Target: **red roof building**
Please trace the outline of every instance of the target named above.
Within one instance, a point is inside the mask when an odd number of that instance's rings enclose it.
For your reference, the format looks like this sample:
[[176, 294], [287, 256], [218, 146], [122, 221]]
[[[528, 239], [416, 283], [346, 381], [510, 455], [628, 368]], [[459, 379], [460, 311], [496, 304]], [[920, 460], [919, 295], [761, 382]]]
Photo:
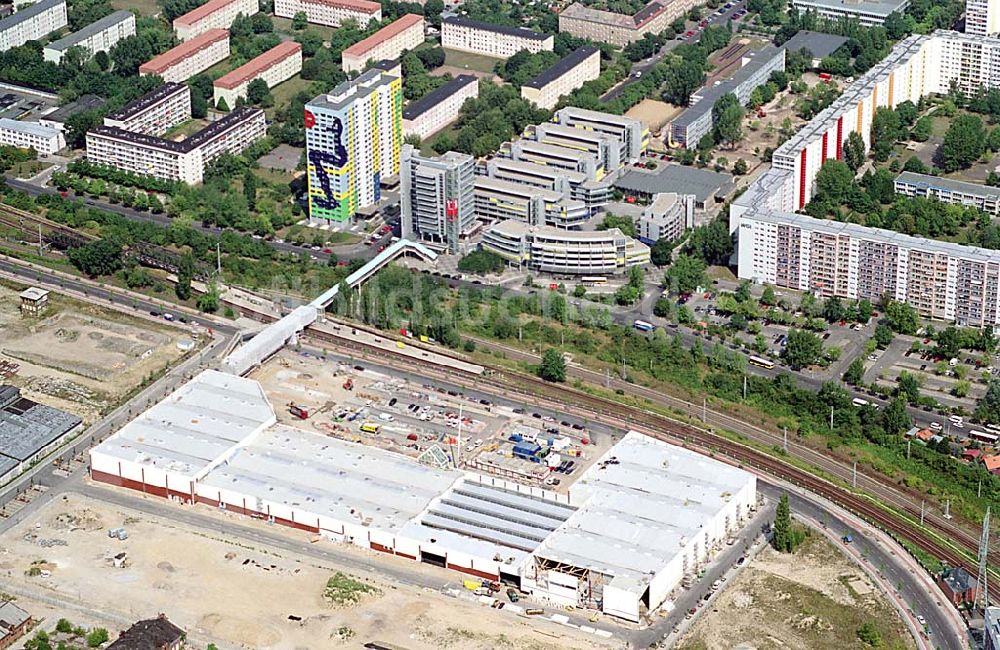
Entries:
[[407, 14], [366, 38], [345, 49], [342, 54], [342, 68], [345, 72], [362, 71], [369, 60], [374, 61], [398, 59], [404, 50], [411, 50], [423, 43], [425, 37], [424, 17], [414, 14]]
[[181, 41], [187, 41], [211, 29], [229, 29], [238, 15], [249, 16], [259, 12], [259, 5], [258, 0], [208, 0], [210, 1], [177, 18], [173, 21], [173, 27]]
[[140, 75], [160, 75], [165, 81], [180, 83], [205, 70], [228, 57], [230, 53], [229, 32], [224, 29], [211, 29], [191, 40], [185, 42], [157, 56], [140, 66], [139, 71]]
[[214, 100], [217, 104], [223, 97], [231, 109], [239, 96], [246, 97], [246, 90], [251, 81], [260, 78], [271, 88], [297, 74], [302, 69], [302, 48], [299, 43], [292, 41], [285, 41], [214, 81]]

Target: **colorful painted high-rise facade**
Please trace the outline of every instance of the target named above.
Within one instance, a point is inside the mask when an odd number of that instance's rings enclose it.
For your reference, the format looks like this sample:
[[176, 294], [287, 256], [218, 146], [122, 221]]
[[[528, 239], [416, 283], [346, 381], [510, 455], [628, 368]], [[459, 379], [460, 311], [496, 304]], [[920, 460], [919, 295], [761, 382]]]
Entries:
[[399, 173], [402, 139], [402, 91], [400, 78], [374, 68], [353, 80], [341, 84], [329, 93], [315, 98], [305, 106], [306, 147], [308, 178], [309, 214], [311, 220], [346, 222], [361, 208], [377, 204], [380, 200], [380, 180]]

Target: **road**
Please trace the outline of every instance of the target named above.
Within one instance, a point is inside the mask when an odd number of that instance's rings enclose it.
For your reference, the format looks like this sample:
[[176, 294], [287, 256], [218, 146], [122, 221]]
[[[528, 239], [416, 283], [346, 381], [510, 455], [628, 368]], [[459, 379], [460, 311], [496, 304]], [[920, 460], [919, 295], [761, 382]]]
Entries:
[[[641, 79], [642, 75], [649, 71], [652, 67], [661, 61], [680, 44], [695, 42], [694, 37], [690, 39], [684, 39], [679, 36], [664, 44], [659, 51], [653, 56], [632, 64], [630, 76], [604, 94], [601, 99], [605, 101], [611, 101], [620, 96], [628, 86]], [[729, 9], [722, 15], [712, 12], [709, 17], [702, 19], [707, 21], [709, 26], [718, 26], [726, 24], [731, 19], [733, 15], [743, 7], [743, 3], [739, 2]], [[696, 22], [688, 21], [686, 29], [696, 31], [696, 36], [703, 30]]]
[[[88, 197], [81, 199], [86, 206], [121, 215], [133, 221], [157, 224], [166, 227], [173, 219], [165, 213], [157, 214], [139, 211], [117, 204], [113, 204], [103, 200]], [[374, 256], [380, 246], [386, 244], [392, 233], [387, 233], [373, 245], [367, 246], [362, 243], [330, 247], [340, 260], [358, 258], [367, 260]], [[277, 251], [294, 255], [305, 252], [324, 262], [331, 256], [323, 251], [282, 241], [265, 240], [270, 247]], [[17, 179], [6, 179], [6, 185], [35, 197], [41, 194], [58, 194], [55, 188]], [[225, 229], [217, 226], [209, 226], [199, 223], [192, 223], [190, 227], [207, 235], [219, 236]]]

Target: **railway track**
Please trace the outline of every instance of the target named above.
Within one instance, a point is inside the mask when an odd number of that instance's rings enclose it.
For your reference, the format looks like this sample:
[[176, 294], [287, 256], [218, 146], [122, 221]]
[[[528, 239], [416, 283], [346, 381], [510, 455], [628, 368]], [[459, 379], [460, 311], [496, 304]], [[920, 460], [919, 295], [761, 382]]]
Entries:
[[37, 235], [38, 226], [42, 231], [51, 233], [55, 232], [73, 238], [91, 241], [98, 239], [98, 237], [55, 222], [35, 214], [4, 204], [0, 204], [0, 223], [7, 226], [29, 232], [25, 225], [31, 224], [30, 232]]
[[[482, 376], [472, 375], [429, 362], [401, 355], [360, 341], [350, 341], [310, 327], [306, 332], [307, 337], [352, 353], [359, 358], [385, 363], [388, 355], [396, 358], [397, 367], [416, 369], [423, 375], [437, 378], [471, 389], [485, 390], [524, 402], [547, 401], [595, 421], [619, 428], [629, 428], [668, 442], [685, 444], [713, 456], [723, 456], [738, 465], [754, 468], [807, 489], [862, 517], [891, 534], [906, 540], [921, 550], [952, 566], [972, 566], [979, 542], [966, 535], [956, 536], [954, 530], [944, 531], [954, 542], [949, 544], [942, 536], [919, 525], [915, 520], [889, 512], [868, 498], [750, 446], [657, 413], [641, 410], [565, 386], [552, 384], [528, 375], [506, 371]], [[991, 563], [1000, 561], [991, 553]]]

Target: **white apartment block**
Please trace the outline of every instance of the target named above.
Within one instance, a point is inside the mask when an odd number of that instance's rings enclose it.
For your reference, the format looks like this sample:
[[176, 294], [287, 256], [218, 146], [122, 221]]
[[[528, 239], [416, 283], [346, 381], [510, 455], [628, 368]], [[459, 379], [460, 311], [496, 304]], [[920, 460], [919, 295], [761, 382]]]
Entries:
[[522, 50], [527, 50], [534, 53], [544, 50], [554, 50], [554, 36], [534, 31], [524, 28], [499, 25], [450, 16], [442, 20], [442, 47], [449, 49], [479, 54], [492, 57], [505, 59]]
[[272, 88], [300, 72], [302, 68], [302, 46], [294, 41], [285, 41], [213, 82], [213, 99], [216, 106], [223, 98], [229, 108], [235, 107], [237, 99], [246, 96], [248, 86], [254, 79], [263, 79], [267, 84], [268, 88]]
[[0, 121], [0, 144], [25, 149], [33, 149], [40, 154], [47, 155], [53, 154], [66, 147], [65, 137], [61, 131], [32, 122], [23, 122], [3, 117]]
[[274, 7], [275, 16], [286, 18], [292, 18], [300, 11], [305, 13], [309, 23], [330, 26], [338, 26], [348, 20], [355, 20], [362, 29], [366, 28], [370, 21], [378, 21], [382, 19], [381, 7], [379, 3], [368, 0], [275, 0]]
[[890, 13], [901, 13], [909, 6], [909, 0], [792, 0], [791, 5], [800, 12], [811, 12], [820, 17], [833, 20], [848, 19], [856, 20], [863, 26], [882, 25]]
[[552, 66], [521, 86], [521, 96], [539, 107], [550, 110], [555, 108], [561, 97], [579, 88], [588, 81], [596, 79], [600, 74], [600, 50], [590, 46], [583, 46], [572, 52]]
[[178, 83], [167, 83], [126, 105], [121, 109], [104, 117], [104, 125], [136, 133], [151, 135], [158, 135], [191, 118], [191, 98], [189, 85]]
[[1000, 0], [966, 0], [965, 33], [978, 36], [996, 36], [1000, 31]]
[[362, 72], [369, 61], [375, 62], [398, 59], [405, 50], [411, 50], [422, 44], [425, 39], [425, 22], [423, 17], [415, 14], [406, 14], [370, 36], [342, 51], [342, 70], [346, 72]]
[[407, 106], [402, 113], [402, 122], [404, 135], [416, 135], [424, 140], [446, 127], [458, 117], [460, 109], [466, 100], [478, 96], [478, 78], [472, 75], [460, 75]]
[[258, 0], [210, 0], [208, 2], [173, 20], [173, 27], [180, 41], [187, 41], [200, 35], [211, 29], [229, 29], [238, 15], [250, 16], [259, 12], [259, 5]]
[[119, 10], [108, 15], [67, 36], [47, 44], [43, 49], [43, 56], [45, 60], [55, 63], [59, 63], [67, 50], [72, 47], [80, 47], [85, 49], [90, 56], [102, 51], [107, 52], [115, 43], [136, 33], [135, 22], [135, 16], [131, 11]]
[[547, 226], [532, 226], [525, 223], [511, 220], [492, 225], [485, 231], [482, 243], [482, 248], [496, 253], [513, 265], [536, 272], [572, 275], [601, 275], [622, 274], [632, 267], [649, 263], [649, 247], [625, 235], [617, 228], [601, 231], [573, 231]]
[[1000, 215], [1000, 188], [910, 172], [903, 172], [896, 179], [894, 183], [895, 192], [906, 196], [932, 199], [947, 203], [976, 208], [995, 217]]
[[140, 76], [158, 75], [168, 82], [183, 82], [227, 58], [230, 53], [229, 32], [224, 29], [212, 29], [157, 56], [139, 67]]
[[31, 40], [41, 40], [50, 34], [67, 26], [68, 22], [67, 6], [65, 0], [42, 0], [22, 9], [0, 21], [0, 51], [5, 51], [22, 45]]
[[[914, 35], [900, 42], [882, 62], [849, 86], [843, 95], [774, 153], [774, 167], [751, 184], [730, 208], [730, 231], [737, 237], [738, 277], [831, 296], [877, 299], [884, 295], [913, 305], [922, 315], [970, 326], [998, 326], [1000, 318], [1000, 252], [908, 236], [886, 230], [806, 217], [791, 213], [802, 208], [812, 195], [816, 175], [825, 159], [842, 157], [842, 144], [851, 130], [860, 134], [868, 145], [872, 116], [876, 107], [894, 107], [904, 100], [916, 102], [924, 95], [947, 92], [952, 82], [960, 82], [969, 72], [982, 70], [982, 62], [956, 55], [966, 43], [977, 42], [990, 51], [1000, 45], [997, 40], [940, 30], [928, 36]], [[927, 189], [926, 194], [966, 202], [953, 188]]]
[[124, 171], [192, 184], [203, 181], [204, 167], [224, 151], [237, 155], [253, 143], [266, 135], [266, 120], [262, 109], [242, 107], [209, 124], [206, 128], [179, 142], [141, 133], [132, 132], [116, 127], [98, 126], [87, 133], [86, 143], [87, 159], [91, 163], [109, 166]]

